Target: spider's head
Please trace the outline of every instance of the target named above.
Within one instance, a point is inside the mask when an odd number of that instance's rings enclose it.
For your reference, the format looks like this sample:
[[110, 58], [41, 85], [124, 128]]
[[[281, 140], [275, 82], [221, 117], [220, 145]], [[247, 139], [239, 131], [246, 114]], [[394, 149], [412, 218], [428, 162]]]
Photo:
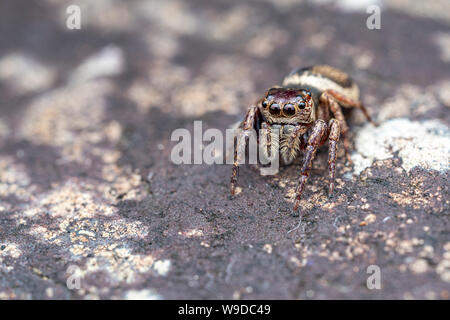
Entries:
[[289, 124], [298, 123], [309, 123], [313, 121], [314, 103], [311, 92], [305, 89], [297, 89], [289, 88], [273, 87], [268, 90], [265, 96], [259, 103], [262, 113], [269, 123]]

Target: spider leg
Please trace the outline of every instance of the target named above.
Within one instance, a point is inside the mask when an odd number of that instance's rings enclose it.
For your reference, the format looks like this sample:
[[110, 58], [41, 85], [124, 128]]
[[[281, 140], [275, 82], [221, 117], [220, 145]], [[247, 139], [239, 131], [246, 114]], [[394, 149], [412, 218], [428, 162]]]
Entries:
[[303, 166], [302, 166], [300, 179], [296, 191], [295, 202], [293, 210], [296, 211], [300, 203], [300, 199], [307, 181], [314, 157], [317, 150], [324, 142], [326, 138], [328, 131], [328, 127], [325, 121], [320, 119], [315, 122], [306, 147], [306, 153], [304, 159]]
[[241, 160], [243, 154], [245, 158], [245, 153], [247, 138], [249, 131], [254, 128], [257, 120], [258, 114], [257, 115], [258, 109], [256, 106], [251, 106], [248, 110], [242, 123], [240, 127], [241, 130], [235, 140], [236, 141], [236, 147], [234, 151], [234, 163], [233, 163], [231, 179], [230, 184], [230, 189], [231, 195], [234, 195], [237, 183], [238, 172], [239, 168], [239, 164]]
[[350, 149], [350, 143], [347, 136], [347, 133], [349, 129], [344, 116], [342, 112], [342, 108], [339, 104], [329, 92], [330, 91], [325, 91], [320, 97], [320, 102], [329, 107], [334, 116], [340, 123], [340, 131], [341, 131], [344, 148], [347, 160], [347, 162], [351, 164], [352, 162], [349, 151]]
[[335, 119], [331, 119], [329, 123], [329, 133], [328, 137], [329, 145], [328, 164], [329, 170], [329, 196], [333, 193], [335, 182], [335, 173], [337, 153], [337, 147], [339, 139], [340, 133], [340, 129], [339, 122]]
[[375, 126], [379, 126], [378, 125], [375, 121], [373, 121], [364, 105], [359, 101], [354, 100], [344, 96], [336, 91], [331, 89], [325, 91], [323, 92], [332, 96], [332, 97], [344, 107], [351, 108], [356, 108], [360, 109], [363, 113], [367, 120]]
[[317, 110], [317, 119], [321, 119], [325, 121], [326, 122], [328, 122], [330, 118], [328, 105], [320, 101], [319, 102]]
[[272, 132], [271, 128], [268, 123], [264, 121], [264, 122], [261, 123], [261, 129], [263, 129], [259, 131], [259, 139], [262, 149], [264, 156], [269, 160], [272, 155], [274, 150], [273, 149], [272, 136]]

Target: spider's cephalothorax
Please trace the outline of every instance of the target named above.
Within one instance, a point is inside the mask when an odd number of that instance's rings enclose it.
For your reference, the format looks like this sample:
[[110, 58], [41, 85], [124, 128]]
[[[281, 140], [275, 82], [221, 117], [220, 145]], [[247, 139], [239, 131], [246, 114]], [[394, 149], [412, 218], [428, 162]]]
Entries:
[[[368, 120], [372, 122], [366, 110], [359, 100], [359, 89], [345, 72], [326, 65], [321, 65], [296, 70], [285, 77], [281, 86], [272, 87], [266, 93], [263, 98], [249, 108], [245, 117], [239, 127], [243, 130], [237, 138], [237, 148], [241, 148], [246, 142], [246, 131], [255, 129], [258, 134], [258, 141], [267, 156], [275, 150], [278, 151], [283, 163], [288, 164], [299, 155], [300, 151], [304, 151], [304, 158], [299, 180], [296, 190], [294, 210], [298, 208], [300, 199], [308, 177], [316, 151], [321, 146], [328, 141], [329, 145], [328, 165], [329, 169], [329, 190], [331, 195], [334, 188], [335, 169], [337, 149], [337, 144], [342, 134], [344, 148], [349, 162], [351, 161], [348, 154], [349, 142], [346, 136], [348, 129], [341, 107], [352, 108], [360, 108]], [[231, 180], [231, 193], [234, 194], [237, 181], [239, 158], [235, 151], [233, 170]]]

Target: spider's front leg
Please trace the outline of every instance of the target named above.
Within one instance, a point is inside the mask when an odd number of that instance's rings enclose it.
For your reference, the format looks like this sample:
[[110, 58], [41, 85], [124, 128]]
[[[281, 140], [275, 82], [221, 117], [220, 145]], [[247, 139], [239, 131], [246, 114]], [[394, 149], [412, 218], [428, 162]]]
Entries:
[[246, 139], [249, 134], [249, 130], [254, 129], [257, 119], [259, 110], [256, 106], [251, 106], [248, 110], [242, 123], [240, 127], [240, 131], [236, 139], [237, 140], [235, 149], [234, 150], [234, 161], [233, 165], [230, 185], [230, 189], [231, 195], [234, 195], [236, 187], [238, 174], [239, 164], [241, 160], [243, 154], [245, 158]]
[[295, 202], [293, 210], [296, 211], [300, 203], [300, 199], [307, 181], [309, 174], [317, 149], [323, 144], [326, 139], [328, 131], [328, 127], [325, 121], [320, 119], [315, 122], [310, 136], [307, 143], [305, 155], [300, 178], [296, 191]]
[[262, 149], [263, 154], [266, 159], [270, 159], [276, 155], [277, 149], [278, 147], [279, 131], [273, 130], [267, 122], [263, 121], [261, 124], [261, 129], [259, 132], [259, 142]]
[[334, 188], [335, 176], [336, 161], [337, 155], [337, 147], [339, 139], [340, 133], [340, 127], [339, 122], [335, 119], [331, 119], [328, 126], [329, 130], [328, 138], [329, 144], [328, 164], [329, 170], [329, 196], [333, 193]]

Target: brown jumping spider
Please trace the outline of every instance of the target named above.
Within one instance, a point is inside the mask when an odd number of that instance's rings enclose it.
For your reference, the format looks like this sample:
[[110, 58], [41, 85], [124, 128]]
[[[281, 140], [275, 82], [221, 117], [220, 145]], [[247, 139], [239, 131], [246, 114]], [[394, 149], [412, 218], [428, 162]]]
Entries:
[[[348, 127], [341, 107], [352, 108], [359, 108], [368, 120], [373, 123], [365, 108], [359, 100], [359, 89], [347, 74], [340, 70], [326, 65], [320, 65], [311, 67], [295, 70], [285, 77], [281, 86], [276, 86], [269, 89], [263, 98], [249, 108], [239, 128], [242, 129], [237, 138], [237, 149], [246, 146], [246, 131], [254, 129], [258, 134], [258, 141], [259, 145], [263, 144], [263, 151], [267, 156], [274, 148], [278, 149], [282, 164], [289, 164], [297, 157], [300, 151], [304, 151], [305, 154], [298, 184], [296, 190], [294, 210], [298, 208], [300, 201], [317, 149], [328, 140], [329, 146], [328, 158], [329, 176], [329, 195], [333, 192], [334, 187], [337, 146], [340, 135], [342, 135], [344, 147], [348, 161], [351, 162], [348, 152], [350, 145], [347, 137]], [[238, 176], [239, 157], [235, 151], [231, 180], [231, 194], [234, 195]], [[275, 130], [278, 134], [274, 135]]]

